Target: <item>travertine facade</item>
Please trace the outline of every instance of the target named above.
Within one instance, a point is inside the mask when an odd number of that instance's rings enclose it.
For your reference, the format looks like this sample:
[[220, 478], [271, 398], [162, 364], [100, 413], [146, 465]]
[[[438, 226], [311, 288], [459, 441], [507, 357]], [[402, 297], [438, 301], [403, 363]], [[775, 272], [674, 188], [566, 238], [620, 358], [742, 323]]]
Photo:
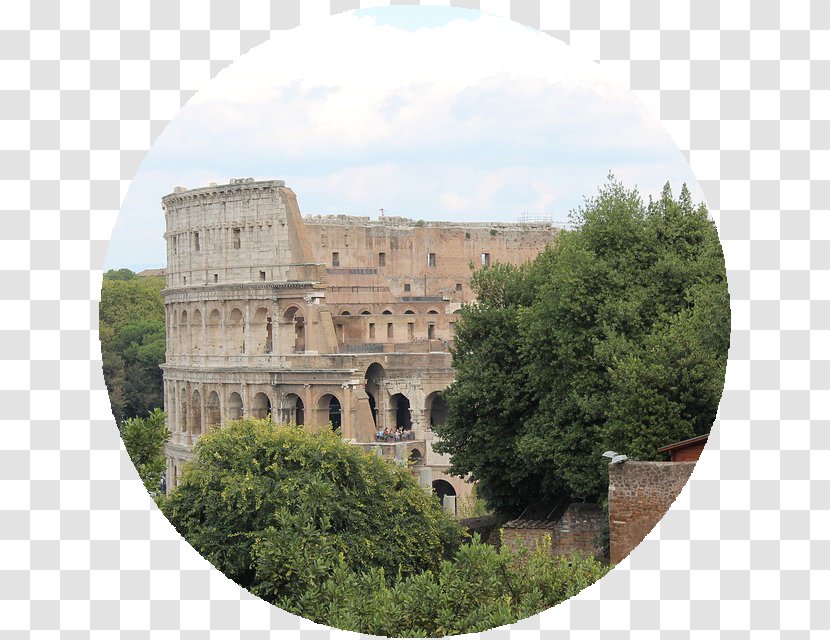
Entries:
[[[164, 369], [165, 403], [173, 436], [167, 446], [169, 488], [174, 486], [198, 436], [227, 420], [243, 416], [267, 416], [323, 429], [332, 422], [346, 440], [400, 461], [415, 461], [414, 471], [441, 494], [467, 496], [470, 485], [445, 473], [449, 460], [433, 451], [434, 436], [431, 426], [446, 420], [447, 408], [440, 394], [453, 380], [449, 349], [459, 306], [473, 297], [469, 289], [470, 265], [497, 261], [519, 263], [534, 258], [555, 236], [556, 230], [548, 225], [425, 223], [395, 217], [378, 220], [341, 216], [302, 218], [295, 194], [280, 181], [255, 182], [249, 179], [190, 190], [179, 188], [162, 199], [166, 220], [167, 261], [166, 278], [167, 351]], [[377, 431], [401, 427], [403, 439], [378, 440]]]

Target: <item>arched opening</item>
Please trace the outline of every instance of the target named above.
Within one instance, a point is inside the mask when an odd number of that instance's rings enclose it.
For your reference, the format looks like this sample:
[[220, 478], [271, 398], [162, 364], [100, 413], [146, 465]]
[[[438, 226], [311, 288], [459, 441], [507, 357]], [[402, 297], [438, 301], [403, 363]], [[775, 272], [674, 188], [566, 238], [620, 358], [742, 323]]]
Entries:
[[363, 310], [361, 313], [361, 315], [372, 315], [370, 311], [368, 310]]
[[222, 337], [221, 316], [219, 310], [214, 307], [209, 314], [207, 321], [207, 353], [221, 354], [223, 352], [222, 345]]
[[425, 407], [428, 417], [428, 423], [431, 429], [437, 425], [442, 425], [446, 424], [448, 413], [448, 407], [446, 402], [440, 392], [433, 392], [426, 398]]
[[349, 311], [345, 310], [341, 312], [341, 316], [350, 316], [351, 314]]
[[411, 419], [410, 402], [408, 398], [402, 394], [395, 394], [390, 399], [395, 418], [395, 429], [399, 428], [403, 430], [410, 430], [412, 426]]
[[445, 480], [440, 479], [432, 481], [432, 489], [434, 494], [437, 495], [443, 506], [444, 503], [444, 498], [447, 496], [456, 496], [456, 492], [453, 486]]
[[271, 319], [268, 314], [268, 310], [264, 307], [260, 307], [256, 311], [252, 319], [250, 340], [251, 344], [251, 352], [257, 354], [265, 354], [272, 352], [272, 334]]
[[190, 341], [190, 330], [188, 322], [188, 315], [186, 310], [182, 310], [180, 318], [179, 331], [179, 340], [180, 352], [189, 353], [191, 348]]
[[202, 335], [203, 325], [202, 316], [200, 310], [196, 309], [193, 314], [191, 322], [191, 348], [194, 353], [200, 353], [202, 349]]
[[385, 375], [385, 371], [384, 367], [380, 364], [376, 362], [370, 365], [367, 369], [365, 375], [366, 380], [367, 378], [367, 383], [374, 383], [375, 385], [379, 385], [381, 380]]
[[379, 425], [377, 399], [380, 397], [382, 380], [385, 375], [385, 371], [382, 365], [378, 363], [372, 363], [367, 369], [365, 376], [366, 381], [365, 390], [369, 398], [369, 402], [374, 422], [376, 429]]
[[287, 394], [283, 403], [282, 421], [286, 423], [293, 423], [299, 425], [304, 425], [304, 405], [301, 398], [295, 394]]
[[201, 397], [198, 390], [194, 390], [192, 395], [191, 418], [191, 433], [195, 435], [201, 435]]
[[413, 310], [409, 309], [408, 309], [403, 313], [406, 315], [414, 315], [415, 313]]
[[207, 430], [209, 431], [214, 427], [219, 426], [221, 422], [221, 418], [220, 401], [219, 396], [216, 391], [212, 391], [209, 395], [206, 405], [206, 420]]
[[408, 462], [413, 466], [421, 464], [423, 461], [423, 457], [419, 449], [413, 449], [410, 453], [408, 457]]
[[243, 404], [241, 396], [237, 392], [232, 392], [229, 397], [228, 402], [228, 416], [229, 420], [240, 420], [243, 416]]
[[286, 310], [283, 317], [286, 322], [293, 322], [294, 328], [294, 344], [293, 349], [294, 353], [301, 353], [305, 352], [305, 324], [304, 319], [298, 307], [292, 306]]
[[264, 393], [257, 393], [253, 399], [252, 416], [259, 419], [267, 418], [271, 413], [271, 403], [269, 397]]
[[244, 331], [244, 318], [240, 308], [233, 308], [230, 314], [227, 328], [228, 338], [228, 354], [245, 354]]
[[433, 315], [437, 315], [439, 311], [432, 309], [427, 312], [427, 313]]
[[392, 311], [388, 309], [387, 309], [382, 312], [383, 315], [392, 315]]
[[340, 402], [338, 398], [331, 394], [325, 394], [320, 399], [318, 403], [318, 410], [323, 418], [323, 425], [330, 423], [333, 430], [341, 429], [342, 423], [342, 411]]

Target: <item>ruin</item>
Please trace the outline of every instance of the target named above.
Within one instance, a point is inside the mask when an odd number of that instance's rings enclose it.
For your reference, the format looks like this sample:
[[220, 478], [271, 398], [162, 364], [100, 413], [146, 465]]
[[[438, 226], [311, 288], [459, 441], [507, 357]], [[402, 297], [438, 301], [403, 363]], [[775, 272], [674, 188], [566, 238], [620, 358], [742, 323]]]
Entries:
[[[447, 474], [448, 457], [434, 452], [434, 426], [447, 420], [447, 406], [440, 393], [453, 381], [450, 349], [460, 306], [474, 298], [469, 286], [472, 269], [498, 261], [519, 264], [536, 257], [559, 231], [547, 223], [464, 223], [415, 221], [399, 217], [301, 216], [296, 194], [280, 180], [235, 179], [229, 183], [188, 190], [180, 186], [161, 200], [166, 220], [167, 267], [164, 295], [168, 347], [163, 368], [165, 407], [172, 436], [166, 447], [168, 488], [174, 487], [198, 437], [231, 418], [273, 416], [276, 421], [306, 425], [310, 428], [340, 428], [342, 439], [402, 463], [408, 461], [423, 484], [433, 487], [449, 507], [472, 490], [468, 483]], [[399, 437], [382, 435], [384, 430], [403, 432]]]

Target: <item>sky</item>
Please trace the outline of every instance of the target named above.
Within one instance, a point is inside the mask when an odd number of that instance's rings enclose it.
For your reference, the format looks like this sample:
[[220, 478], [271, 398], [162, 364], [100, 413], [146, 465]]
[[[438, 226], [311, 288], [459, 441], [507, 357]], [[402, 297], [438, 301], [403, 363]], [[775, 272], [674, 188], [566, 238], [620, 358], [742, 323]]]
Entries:
[[686, 161], [662, 127], [625, 86], [602, 72], [598, 64], [576, 57], [564, 43], [528, 27], [475, 11], [440, 7], [400, 6], [361, 10], [337, 15], [317, 25], [278, 33], [222, 71], [186, 104], [157, 140], [134, 177], [115, 226], [105, 268], [140, 269], [165, 266], [164, 221], [160, 200], [177, 186], [195, 188], [236, 178], [281, 179], [296, 192], [302, 214], [396, 215], [426, 220], [515, 222], [522, 213], [544, 213], [562, 222], [606, 181], [609, 173], [642, 193], [657, 195], [668, 180], [676, 193], [687, 182], [696, 201], [704, 199]]

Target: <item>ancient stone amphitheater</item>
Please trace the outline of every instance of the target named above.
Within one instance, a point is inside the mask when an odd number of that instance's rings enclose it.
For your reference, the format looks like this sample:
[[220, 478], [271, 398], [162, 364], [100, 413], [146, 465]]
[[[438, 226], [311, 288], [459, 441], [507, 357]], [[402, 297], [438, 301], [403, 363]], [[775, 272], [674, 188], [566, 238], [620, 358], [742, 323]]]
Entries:
[[[295, 193], [282, 182], [239, 179], [190, 190], [179, 187], [161, 200], [166, 219], [167, 262], [165, 291], [167, 351], [163, 367], [165, 401], [172, 437], [167, 447], [167, 487], [174, 487], [198, 437], [228, 420], [245, 416], [263, 417], [321, 428], [340, 428], [343, 439], [389, 458], [413, 463], [413, 472], [443, 497], [469, 495], [470, 485], [446, 474], [449, 459], [433, 451], [433, 425], [445, 422], [448, 409], [440, 394], [453, 380], [450, 351], [458, 308], [473, 297], [469, 287], [471, 268], [497, 261], [520, 263], [535, 257], [558, 232], [549, 224], [416, 222], [402, 218], [331, 216], [302, 218]], [[401, 435], [377, 435], [385, 430]]]

